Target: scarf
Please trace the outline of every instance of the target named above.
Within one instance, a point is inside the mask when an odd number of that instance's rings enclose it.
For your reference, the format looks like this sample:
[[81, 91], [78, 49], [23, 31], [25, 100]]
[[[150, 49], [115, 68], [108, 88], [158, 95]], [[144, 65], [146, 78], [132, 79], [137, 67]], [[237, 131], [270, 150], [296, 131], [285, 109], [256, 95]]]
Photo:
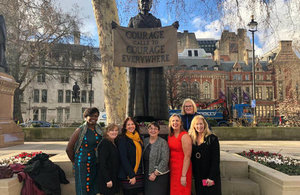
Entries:
[[127, 131], [126, 134], [127, 137], [131, 139], [132, 139], [133, 143], [135, 144], [136, 152], [136, 164], [135, 162], [134, 172], [137, 173], [141, 159], [142, 153], [142, 148], [140, 143], [142, 143], [141, 139], [138, 133], [136, 131], [134, 134], [130, 132]]

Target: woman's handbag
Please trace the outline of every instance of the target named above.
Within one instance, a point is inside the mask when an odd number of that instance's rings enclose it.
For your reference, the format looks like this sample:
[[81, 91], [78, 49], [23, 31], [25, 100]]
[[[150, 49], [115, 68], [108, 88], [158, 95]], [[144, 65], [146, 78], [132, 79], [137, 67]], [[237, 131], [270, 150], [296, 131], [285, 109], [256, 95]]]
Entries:
[[127, 190], [139, 188], [144, 188], [144, 175], [142, 174], [138, 175], [135, 176], [136, 180], [136, 183], [133, 185], [129, 183], [129, 180], [125, 179], [127, 180], [121, 180], [121, 184], [123, 189]]

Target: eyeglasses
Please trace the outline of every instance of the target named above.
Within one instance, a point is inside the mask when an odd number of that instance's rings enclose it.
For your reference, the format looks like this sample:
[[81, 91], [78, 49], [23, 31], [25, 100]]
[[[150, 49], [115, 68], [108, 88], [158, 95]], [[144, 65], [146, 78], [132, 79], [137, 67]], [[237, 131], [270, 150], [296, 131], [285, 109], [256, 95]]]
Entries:
[[156, 128], [150, 128], [147, 130], [152, 131], [150, 130], [154, 131], [158, 131], [160, 129]]
[[186, 108], [190, 108], [194, 106], [191, 105], [190, 105], [183, 106]]

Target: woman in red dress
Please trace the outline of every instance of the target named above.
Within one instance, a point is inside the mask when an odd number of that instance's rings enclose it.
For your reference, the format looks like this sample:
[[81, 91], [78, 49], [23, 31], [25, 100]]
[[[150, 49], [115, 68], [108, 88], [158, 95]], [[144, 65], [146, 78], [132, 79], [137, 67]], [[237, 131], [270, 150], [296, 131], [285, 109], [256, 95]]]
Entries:
[[173, 114], [169, 120], [169, 132], [168, 143], [170, 150], [170, 195], [191, 195], [192, 179], [192, 172], [190, 158], [191, 160], [192, 145], [192, 141], [190, 137], [187, 132], [183, 128], [181, 119], [178, 114]]

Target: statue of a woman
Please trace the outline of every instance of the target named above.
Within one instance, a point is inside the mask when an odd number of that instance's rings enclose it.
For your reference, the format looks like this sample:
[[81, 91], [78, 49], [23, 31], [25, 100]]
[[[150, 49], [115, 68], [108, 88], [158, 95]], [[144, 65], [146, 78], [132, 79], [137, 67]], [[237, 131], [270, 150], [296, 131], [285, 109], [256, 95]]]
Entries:
[[[155, 120], [168, 120], [168, 110], [166, 90], [166, 83], [164, 77], [163, 71], [163, 67], [156, 67], [154, 68], [129, 68], [129, 82], [128, 111], [128, 116], [134, 116], [138, 121]], [[161, 21], [150, 13], [149, 12], [152, 6], [152, 0], [138, 0], [140, 13], [134, 17], [131, 18], [128, 27], [133, 28], [154, 28], [161, 27]]]

